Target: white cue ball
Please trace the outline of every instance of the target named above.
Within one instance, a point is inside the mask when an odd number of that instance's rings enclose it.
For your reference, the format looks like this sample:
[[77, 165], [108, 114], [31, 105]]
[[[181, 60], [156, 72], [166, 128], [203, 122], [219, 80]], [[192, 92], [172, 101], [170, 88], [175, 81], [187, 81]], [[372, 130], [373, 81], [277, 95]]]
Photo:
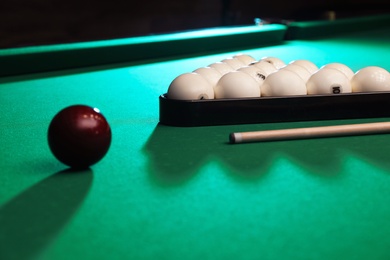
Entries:
[[234, 71], [223, 75], [217, 84], [215, 88], [215, 99], [230, 98], [243, 98], [260, 97], [260, 88], [258, 83], [256, 80], [246, 73], [238, 71]]
[[323, 68], [331, 68], [336, 69], [340, 71], [345, 74], [348, 78], [350, 81], [354, 75], [354, 73], [347, 65], [340, 63], [330, 63], [320, 67]]
[[235, 70], [237, 70], [242, 67], [246, 65], [247, 64], [245, 64], [241, 61], [239, 59], [231, 58], [227, 58], [221, 61], [221, 62], [225, 63], [232, 67]]
[[239, 69], [237, 70], [248, 74], [252, 77], [258, 82], [260, 88], [261, 86], [268, 75], [265, 71], [261, 69], [254, 66], [247, 66]]
[[167, 97], [170, 99], [186, 100], [214, 99], [214, 90], [211, 84], [204, 78], [200, 74], [194, 73], [185, 73], [176, 77], [171, 83], [168, 89]]
[[390, 76], [389, 72], [385, 69], [377, 66], [369, 66], [362, 69], [356, 72], [351, 81], [352, 88], [353, 92], [362, 92], [383, 91], [390, 91]]
[[266, 77], [267, 76], [272, 73], [276, 72], [278, 69], [273, 65], [272, 64], [265, 61], [257, 61], [249, 64], [249, 66], [254, 66], [262, 70], [266, 73]]
[[273, 65], [278, 69], [279, 69], [285, 66], [286, 65], [285, 62], [278, 58], [274, 57], [264, 57], [259, 60], [261, 61], [265, 61]]
[[306, 60], [295, 60], [289, 63], [301, 66], [308, 70], [311, 74], [312, 74], [319, 70], [319, 68], [313, 62]]
[[308, 94], [331, 94], [350, 93], [352, 90], [350, 81], [345, 74], [338, 70], [330, 68], [324, 68], [319, 70], [311, 76], [306, 84]]
[[261, 96], [285, 96], [302, 95], [306, 95], [307, 92], [305, 83], [302, 78], [295, 73], [291, 71], [287, 70], [280, 70], [276, 72], [269, 75], [266, 79], [261, 87]]
[[213, 87], [213, 89], [216, 85], [218, 81], [222, 76], [222, 75], [220, 72], [213, 68], [209, 67], [201, 67], [203, 68], [199, 68], [192, 72], [197, 73], [204, 77]]
[[289, 64], [284, 67], [283, 67], [279, 70], [288, 70], [293, 72], [297, 74], [303, 79], [305, 83], [307, 82], [311, 75], [311, 73], [306, 69], [305, 68], [298, 65], [293, 64]]
[[221, 73], [223, 75], [229, 72], [234, 71], [234, 70], [231, 66], [226, 63], [220, 62], [216, 62], [211, 64], [207, 67], [211, 67], [215, 69]]
[[251, 62], [255, 61], [255, 57], [254, 59], [252, 56], [245, 54], [236, 54], [238, 55], [234, 55], [233, 58], [238, 59], [244, 63], [246, 65], [250, 64]]

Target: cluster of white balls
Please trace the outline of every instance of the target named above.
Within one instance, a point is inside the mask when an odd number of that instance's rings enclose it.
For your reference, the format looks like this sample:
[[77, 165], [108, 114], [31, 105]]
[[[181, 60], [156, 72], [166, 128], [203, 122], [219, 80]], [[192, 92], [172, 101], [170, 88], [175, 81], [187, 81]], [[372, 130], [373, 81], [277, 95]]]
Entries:
[[386, 69], [376, 66], [365, 67], [355, 73], [347, 66], [341, 63], [330, 63], [319, 68], [312, 62], [308, 60], [294, 60], [287, 64], [279, 58], [273, 57], [265, 57], [258, 60], [249, 55], [239, 54], [234, 56], [198, 69], [190, 73], [181, 74], [172, 81], [168, 89], [167, 97], [171, 99], [186, 100], [241, 98], [272, 97], [304, 95], [326, 94], [328, 95], [344, 93], [359, 92], [390, 91], [390, 74]]

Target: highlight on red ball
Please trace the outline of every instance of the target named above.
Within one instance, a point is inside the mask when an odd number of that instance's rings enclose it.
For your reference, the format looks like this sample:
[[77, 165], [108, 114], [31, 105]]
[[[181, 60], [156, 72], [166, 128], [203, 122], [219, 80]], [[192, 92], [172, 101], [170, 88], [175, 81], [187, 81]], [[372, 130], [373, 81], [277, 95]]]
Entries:
[[84, 105], [73, 105], [63, 109], [56, 114], [49, 125], [48, 132], [48, 143], [51, 151], [58, 160], [68, 166], [79, 169], [87, 168], [101, 160], [105, 156], [109, 149], [112, 137], [110, 125], [99, 109]]

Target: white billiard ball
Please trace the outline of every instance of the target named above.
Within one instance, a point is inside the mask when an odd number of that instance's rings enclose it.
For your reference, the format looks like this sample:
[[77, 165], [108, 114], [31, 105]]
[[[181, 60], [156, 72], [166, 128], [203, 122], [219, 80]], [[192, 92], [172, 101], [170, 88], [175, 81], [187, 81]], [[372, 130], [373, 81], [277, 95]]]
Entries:
[[221, 61], [221, 62], [225, 63], [232, 67], [235, 70], [237, 70], [242, 67], [246, 65], [247, 64], [245, 64], [241, 61], [239, 59], [231, 58], [227, 58]]
[[362, 69], [356, 72], [351, 81], [352, 89], [353, 92], [363, 92], [384, 91], [390, 91], [390, 76], [389, 72], [385, 69], [377, 66], [369, 66]]
[[261, 86], [268, 75], [265, 71], [255, 66], [247, 66], [239, 69], [237, 70], [248, 74], [252, 77], [258, 82], [260, 88]]
[[354, 73], [347, 65], [340, 63], [330, 63], [320, 67], [323, 68], [331, 68], [336, 69], [340, 71], [345, 74], [348, 78], [350, 81], [354, 75]]
[[214, 87], [215, 87], [218, 81], [222, 76], [222, 75], [220, 72], [213, 68], [209, 67], [201, 67], [203, 68], [199, 68], [192, 72], [200, 74], [202, 76]]
[[295, 64], [289, 64], [284, 67], [283, 67], [279, 70], [288, 70], [293, 72], [297, 74], [303, 79], [305, 83], [307, 82], [311, 75], [311, 73], [305, 68]]
[[207, 67], [211, 67], [215, 69], [221, 73], [223, 75], [227, 73], [236, 70], [231, 67], [231, 66], [226, 63], [220, 62], [216, 62], [211, 64]]
[[317, 65], [316, 65], [312, 62], [308, 60], [293, 60], [295, 61], [291, 61], [290, 64], [293, 64], [301, 66], [308, 70], [311, 74], [315, 73], [319, 69]]
[[306, 95], [307, 92], [305, 83], [302, 78], [295, 73], [291, 71], [287, 70], [280, 70], [276, 72], [269, 75], [266, 79], [261, 87], [261, 96], [285, 96], [302, 95]]
[[217, 84], [215, 88], [215, 99], [230, 98], [243, 98], [260, 97], [260, 88], [258, 83], [256, 80], [246, 73], [238, 71], [234, 71], [223, 75]]
[[274, 57], [264, 57], [259, 60], [261, 61], [265, 61], [273, 65], [278, 69], [279, 69], [285, 66], [287, 64], [284, 61], [278, 58]]
[[168, 89], [167, 96], [169, 99], [186, 100], [214, 99], [214, 90], [211, 84], [203, 77], [199, 74], [195, 73], [185, 73], [176, 77], [171, 83]]
[[276, 72], [278, 69], [272, 64], [265, 61], [256, 61], [251, 63], [250, 62], [249, 66], [254, 66], [262, 70], [266, 73], [266, 77], [267, 76], [272, 73]]
[[252, 56], [245, 54], [236, 54], [238, 55], [234, 55], [233, 58], [238, 59], [244, 63], [246, 65], [250, 64], [251, 62], [255, 61], [255, 57], [254, 59]]
[[306, 84], [307, 88], [307, 92], [310, 96], [310, 94], [331, 94], [350, 93], [352, 89], [351, 90], [351, 85], [350, 81], [345, 74], [338, 70], [330, 68], [324, 68], [319, 70], [310, 77]]

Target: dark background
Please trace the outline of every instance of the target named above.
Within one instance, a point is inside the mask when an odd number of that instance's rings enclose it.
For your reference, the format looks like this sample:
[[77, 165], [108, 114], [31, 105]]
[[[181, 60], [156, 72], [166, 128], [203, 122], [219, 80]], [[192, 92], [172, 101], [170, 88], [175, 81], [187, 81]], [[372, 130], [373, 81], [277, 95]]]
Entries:
[[385, 13], [390, 12], [388, 0], [320, 0], [316, 1], [292, 0], [172, 0], [125, 1], [121, 0], [112, 0], [108, 1], [94, 0], [0, 0], [0, 48], [4, 48], [48, 44], [86, 41], [129, 37], [210, 27], [253, 24], [254, 18], [268, 19], [273, 21], [288, 20], [303, 20], [326, 19], [329, 11], [335, 11], [338, 18]]

